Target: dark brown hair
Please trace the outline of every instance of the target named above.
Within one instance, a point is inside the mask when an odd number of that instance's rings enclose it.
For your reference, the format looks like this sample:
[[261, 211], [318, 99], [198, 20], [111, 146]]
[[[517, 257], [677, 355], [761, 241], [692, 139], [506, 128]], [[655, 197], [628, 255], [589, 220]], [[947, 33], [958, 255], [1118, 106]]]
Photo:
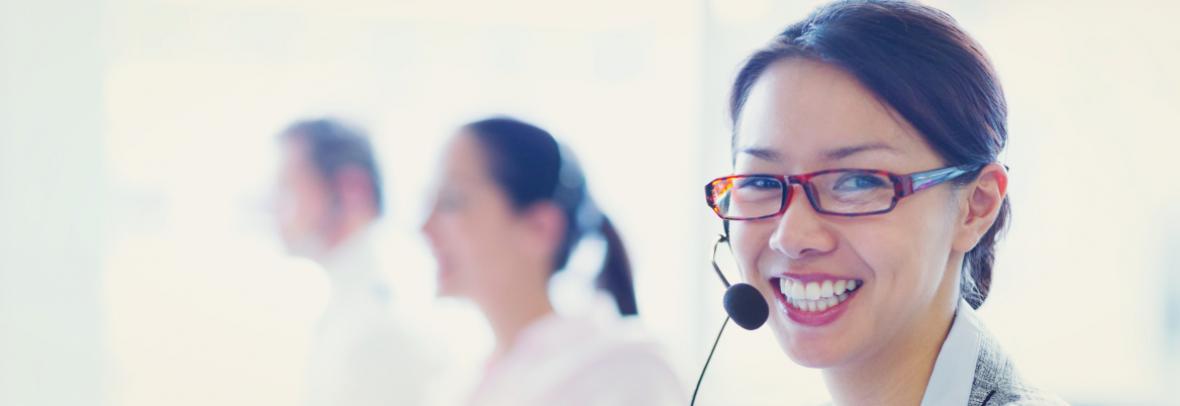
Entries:
[[637, 315], [638, 311], [633, 285], [630, 261], [619, 234], [609, 219], [600, 212], [589, 195], [584, 175], [570, 151], [565, 151], [552, 135], [540, 128], [512, 118], [495, 117], [474, 122], [465, 126], [480, 143], [489, 159], [491, 176], [519, 211], [543, 201], [552, 202], [562, 210], [567, 224], [561, 245], [555, 255], [554, 272], [565, 268], [576, 245], [586, 235], [597, 233], [606, 241], [606, 249], [602, 267], [596, 279], [597, 287], [611, 294], [621, 315]]
[[[788, 27], [765, 47], [752, 55], [741, 68], [732, 87], [730, 109], [736, 143], [737, 123], [750, 89], [769, 65], [787, 58], [806, 58], [830, 64], [848, 72], [909, 122], [948, 165], [983, 164], [995, 162], [1007, 139], [1007, 109], [1004, 95], [992, 66], [980, 45], [967, 35], [949, 15], [934, 8], [906, 1], [882, 0], [834, 2], [818, 9], [805, 19]], [[961, 293], [973, 308], [981, 306], [990, 291], [996, 241], [1010, 219], [1010, 204], [1005, 196], [995, 222], [964, 259]], [[977, 172], [960, 178], [959, 185], [972, 181], [978, 176]]]

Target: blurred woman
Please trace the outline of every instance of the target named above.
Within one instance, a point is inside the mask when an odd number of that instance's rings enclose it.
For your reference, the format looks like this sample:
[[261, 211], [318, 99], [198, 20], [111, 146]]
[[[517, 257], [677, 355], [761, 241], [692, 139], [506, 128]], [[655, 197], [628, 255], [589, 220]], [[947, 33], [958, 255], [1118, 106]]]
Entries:
[[632, 316], [638, 313], [629, 264], [621, 239], [609, 219], [598, 210], [590, 196], [579, 166], [548, 132], [529, 124], [509, 118], [491, 118], [466, 125], [454, 137], [444, 155], [443, 175], [437, 193], [435, 205], [423, 229], [437, 258], [440, 295], [467, 298], [477, 305], [488, 321], [495, 337], [495, 347], [477, 387], [469, 397], [471, 405], [647, 405], [684, 404], [683, 389], [654, 344], [637, 337], [618, 324], [587, 317], [565, 317], [555, 314], [548, 290], [550, 276], [565, 267], [576, 244], [587, 236], [600, 235], [607, 247], [596, 285], [613, 298], [614, 306], [621, 315]]
[[790, 27], [747, 60], [734, 82], [731, 103], [734, 174], [708, 183], [708, 202], [729, 227], [731, 245], [744, 276], [772, 305], [770, 324], [783, 351], [799, 365], [820, 369], [836, 405], [948, 405], [1061, 404], [1058, 399], [1032, 388], [1016, 374], [1014, 367], [974, 313], [989, 295], [996, 242], [1009, 216], [1007, 169], [996, 160], [1007, 139], [1006, 105], [1002, 90], [984, 51], [947, 14], [927, 6], [901, 1], [850, 1], [830, 4]]

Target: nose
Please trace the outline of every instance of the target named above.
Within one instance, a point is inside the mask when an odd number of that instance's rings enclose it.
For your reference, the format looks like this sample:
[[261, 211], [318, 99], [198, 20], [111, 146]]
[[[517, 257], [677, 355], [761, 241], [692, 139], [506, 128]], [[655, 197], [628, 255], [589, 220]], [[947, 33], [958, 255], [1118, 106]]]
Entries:
[[787, 208], [779, 218], [774, 231], [769, 241], [770, 248], [783, 254], [791, 259], [801, 259], [830, 252], [835, 248], [837, 240], [833, 232], [812, 206], [801, 185], [789, 185], [792, 189], [787, 201]]
[[432, 239], [436, 225], [437, 219], [436, 211], [432, 209], [427, 215], [427, 218], [422, 223], [418, 230], [428, 239]]

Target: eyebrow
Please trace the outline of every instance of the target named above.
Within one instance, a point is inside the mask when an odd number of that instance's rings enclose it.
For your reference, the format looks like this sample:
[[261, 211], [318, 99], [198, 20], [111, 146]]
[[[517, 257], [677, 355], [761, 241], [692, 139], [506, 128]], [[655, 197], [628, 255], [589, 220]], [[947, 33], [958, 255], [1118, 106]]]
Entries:
[[738, 153], [750, 155], [763, 160], [775, 162], [781, 161], [781, 155], [776, 151], [771, 149], [758, 147], [747, 147], [739, 149]]
[[840, 160], [859, 153], [871, 151], [885, 151], [893, 153], [897, 153], [897, 150], [890, 146], [882, 143], [872, 143], [854, 146], [838, 148], [833, 150], [827, 151], [823, 153], [824, 158], [829, 161]]
[[[859, 153], [878, 150], [896, 153], [896, 149], [888, 145], [880, 143], [865, 144], [838, 148], [822, 152], [821, 155], [825, 161], [837, 161]], [[746, 154], [764, 160], [774, 162], [782, 162], [782, 156], [779, 152], [772, 149], [761, 147], [745, 147], [738, 150], [738, 154]]]

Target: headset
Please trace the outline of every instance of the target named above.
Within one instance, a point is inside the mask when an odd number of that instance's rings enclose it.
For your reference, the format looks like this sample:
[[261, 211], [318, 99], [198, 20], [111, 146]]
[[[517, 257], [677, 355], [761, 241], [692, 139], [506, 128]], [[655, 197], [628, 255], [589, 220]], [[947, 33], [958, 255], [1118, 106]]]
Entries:
[[724, 222], [725, 233], [719, 236], [713, 246], [711, 261], [714, 271], [726, 287], [726, 291], [723, 298], [723, 304], [727, 315], [717, 335], [699, 376], [690, 401], [690, 406], [694, 405], [702, 380], [726, 326], [731, 319], [742, 328], [749, 330], [755, 330], [761, 327], [766, 321], [769, 315], [769, 308], [768, 304], [761, 294], [751, 285], [744, 283], [731, 284], [721, 271], [716, 261], [717, 248], [723, 243], [729, 244], [728, 231], [728, 222]]

